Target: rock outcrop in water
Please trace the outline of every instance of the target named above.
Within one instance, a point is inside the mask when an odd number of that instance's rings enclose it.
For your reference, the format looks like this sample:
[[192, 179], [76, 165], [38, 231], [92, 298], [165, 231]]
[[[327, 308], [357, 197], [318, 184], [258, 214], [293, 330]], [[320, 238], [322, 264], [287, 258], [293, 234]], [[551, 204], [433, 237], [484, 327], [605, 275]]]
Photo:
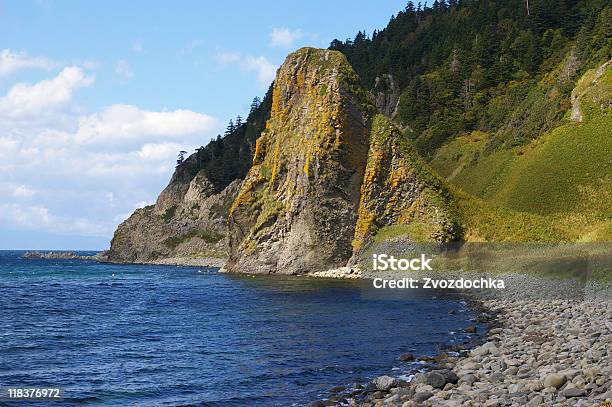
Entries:
[[352, 254], [351, 242], [353, 238], [360, 189], [367, 158], [370, 124], [374, 108], [367, 92], [360, 87], [359, 80], [343, 54], [333, 51], [305, 48], [290, 55], [279, 69], [274, 85], [271, 116], [264, 132], [258, 140], [252, 167], [229, 213], [230, 256], [226, 269], [237, 272], [294, 274], [320, 271], [345, 264]]
[[56, 252], [52, 251], [48, 252], [44, 251], [28, 251], [22, 255], [21, 258], [26, 259], [34, 259], [55, 260], [59, 259], [76, 260], [98, 260], [98, 255], [91, 256], [87, 256], [79, 255], [74, 252], [68, 251], [62, 251]]

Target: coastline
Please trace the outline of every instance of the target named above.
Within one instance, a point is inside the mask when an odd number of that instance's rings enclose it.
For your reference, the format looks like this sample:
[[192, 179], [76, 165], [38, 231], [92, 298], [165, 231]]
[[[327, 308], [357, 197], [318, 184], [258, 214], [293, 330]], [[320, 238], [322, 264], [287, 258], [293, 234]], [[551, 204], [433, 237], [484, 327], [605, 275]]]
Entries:
[[[364, 386], [311, 403], [311, 407], [346, 405], [366, 407], [393, 406], [409, 407], [424, 406], [539, 406], [543, 405], [594, 406], [612, 400], [612, 326], [612, 303], [604, 298], [579, 301], [557, 299], [537, 301], [508, 299], [487, 299], [471, 298], [470, 305], [487, 319], [488, 331], [483, 339], [463, 348], [459, 353], [444, 352], [433, 358], [414, 358], [434, 363], [413, 376], [409, 382], [393, 376], [381, 376]], [[412, 358], [403, 354], [400, 358]]]
[[28, 251], [21, 256], [22, 259], [31, 260], [37, 260], [42, 259], [51, 260], [77, 260], [94, 261], [102, 263], [120, 264], [161, 265], [183, 266], [194, 267], [209, 267], [222, 268], [227, 259], [214, 257], [174, 257], [151, 260], [147, 261], [125, 262], [119, 262], [110, 260], [106, 255], [106, 251], [102, 251], [98, 252], [94, 255], [80, 255], [73, 251]]
[[[594, 295], [593, 284], [583, 284], [581, 296], [569, 279], [565, 282], [544, 280], [533, 276], [507, 275], [515, 290], [480, 293], [461, 292], [463, 299], [478, 313], [477, 321], [487, 324], [486, 334], [475, 336], [471, 343], [448, 348], [435, 357], [420, 357], [416, 355], [401, 355], [399, 360], [427, 362], [409, 381], [393, 376], [379, 376], [369, 383], [348, 390], [340, 386], [330, 389], [330, 397], [311, 403], [312, 407], [347, 405], [368, 407], [391, 406], [411, 407], [422, 406], [538, 406], [543, 405], [594, 406], [612, 400], [612, 301]], [[226, 259], [178, 257], [134, 264], [153, 264], [207, 267], [221, 267]], [[362, 278], [362, 271], [355, 267], [343, 267], [306, 275], [314, 278], [353, 279]], [[103, 252], [89, 259], [104, 262]], [[603, 286], [604, 298], [608, 287]]]
[[173, 257], [171, 258], [167, 258], [138, 263], [136, 264], [164, 265], [180, 266], [195, 267], [208, 267], [221, 268], [225, 263], [227, 259], [223, 258], [207, 257], [198, 258], [188, 257]]

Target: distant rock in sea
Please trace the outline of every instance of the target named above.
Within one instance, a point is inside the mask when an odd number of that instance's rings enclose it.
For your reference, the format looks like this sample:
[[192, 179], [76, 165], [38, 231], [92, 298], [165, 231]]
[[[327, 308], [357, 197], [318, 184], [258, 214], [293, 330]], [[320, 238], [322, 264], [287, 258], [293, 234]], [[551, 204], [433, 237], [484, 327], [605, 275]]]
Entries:
[[61, 251], [55, 252], [53, 251], [49, 252], [31, 251], [27, 251], [21, 258], [28, 259], [66, 259], [89, 260], [96, 260], [96, 256], [82, 256], [70, 251]]

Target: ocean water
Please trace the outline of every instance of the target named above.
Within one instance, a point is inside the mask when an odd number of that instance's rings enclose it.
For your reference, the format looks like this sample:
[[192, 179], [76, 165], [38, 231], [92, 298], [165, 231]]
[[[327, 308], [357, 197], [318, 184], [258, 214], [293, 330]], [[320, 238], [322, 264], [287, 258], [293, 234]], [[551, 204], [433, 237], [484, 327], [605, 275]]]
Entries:
[[[364, 298], [359, 283], [294, 277], [229, 276], [212, 269], [185, 267], [101, 264], [76, 260], [28, 260], [19, 258], [24, 252], [0, 251], [0, 386], [59, 386], [65, 388], [65, 399], [47, 405], [177, 406], [184, 405], [219, 406], [282, 406], [303, 405], [326, 396], [331, 387], [365, 382], [380, 374], [412, 372], [416, 365], [398, 361], [397, 356], [404, 352], [426, 355], [435, 355], [440, 346], [467, 339], [461, 329], [473, 324], [474, 314], [461, 302], [441, 298], [425, 300]], [[37, 407], [46, 402], [31, 402]]]

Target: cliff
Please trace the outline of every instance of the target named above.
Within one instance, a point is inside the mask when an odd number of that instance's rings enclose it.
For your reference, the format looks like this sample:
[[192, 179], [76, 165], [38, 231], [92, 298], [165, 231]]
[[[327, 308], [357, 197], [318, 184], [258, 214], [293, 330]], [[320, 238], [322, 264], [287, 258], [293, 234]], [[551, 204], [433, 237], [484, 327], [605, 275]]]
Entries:
[[358, 253], [365, 241], [383, 227], [394, 225], [412, 225], [410, 236], [414, 239], [442, 242], [456, 241], [463, 237], [463, 232], [455, 206], [454, 197], [446, 185], [420, 157], [411, 143], [403, 137], [391, 120], [378, 114], [373, 121], [370, 140], [370, 146], [365, 174], [361, 188], [361, 196], [353, 245], [354, 251]]
[[227, 217], [229, 209], [250, 167], [255, 148], [255, 142], [260, 135], [270, 114], [272, 96], [269, 90], [262, 100], [254, 99], [247, 120], [229, 126], [223, 137], [219, 136], [197, 150], [177, 166], [167, 187], [162, 191], [154, 205], [137, 210], [117, 228], [109, 250], [101, 256], [101, 260], [115, 262], [140, 262], [173, 263], [196, 265], [222, 265], [227, 257]]
[[[588, 190], [590, 218], [562, 222], [545, 212], [535, 213], [535, 197], [524, 207], [514, 208], [472, 195], [455, 184], [467, 169], [479, 163], [477, 153], [468, 164], [461, 159], [452, 171], [443, 164], [456, 160], [465, 137], [475, 149], [485, 147], [480, 133], [459, 137], [438, 152], [430, 166], [419, 153], [409, 132], [402, 132], [391, 119], [379, 113], [343, 54], [334, 51], [305, 48], [290, 55], [279, 70], [266, 107], [258, 116], [262, 132], [236, 134], [235, 148], [224, 150], [225, 139], [218, 139], [191, 156], [178, 166], [169, 184], [153, 206], [138, 210], [118, 228], [105, 259], [118, 262], [166, 262], [173, 258], [228, 258], [225, 269], [230, 272], [295, 274], [314, 273], [363, 262], [369, 252], [384, 248], [388, 242], [399, 243], [402, 248], [420, 242], [551, 242], [607, 239], [609, 227], [608, 205], [604, 194]], [[589, 152], [590, 156], [606, 155], [606, 139], [594, 144], [588, 140], [604, 135], [601, 131], [609, 121], [609, 64], [604, 64], [593, 73], [589, 71], [574, 92], [583, 121], [562, 126], [535, 142], [532, 150], [520, 151], [510, 171], [519, 171], [521, 161], [546, 158], [547, 145], [557, 137], [564, 138], [564, 147], [579, 142], [586, 146], [602, 145], [601, 152]], [[248, 157], [250, 141], [255, 139], [252, 163], [244, 180], [226, 181], [242, 171], [240, 166], [231, 166], [233, 155]], [[556, 173], [572, 168], [571, 174], [580, 174], [584, 164], [569, 166], [565, 160]], [[568, 130], [568, 136], [588, 130], [582, 138], [557, 136], [557, 130]], [[540, 195], [546, 196], [555, 191], [542, 182]], [[545, 162], [548, 167], [562, 162], [553, 156]], [[546, 174], [550, 169], [542, 168], [529, 174]], [[603, 167], [595, 172], [605, 175], [608, 171]], [[603, 156], [594, 161], [600, 165], [605, 162]], [[525, 178], [513, 177], [515, 184]], [[438, 167], [446, 178], [437, 174]]]
[[271, 116], [262, 135], [257, 141], [253, 164], [229, 212], [229, 259], [225, 269], [230, 272], [295, 274], [314, 273], [345, 266], [351, 261], [359, 262], [359, 258], [376, 244], [391, 238], [411, 242], [448, 242], [466, 240], [523, 241], [553, 241], [565, 238], [565, 234], [537, 215], [521, 214], [494, 207], [451, 186], [423, 160], [410, 140], [387, 117], [376, 113], [368, 93], [362, 88], [357, 77], [343, 55], [337, 52], [305, 48], [290, 55], [278, 71], [273, 91]]
[[111, 243], [111, 249], [104, 254], [104, 260], [115, 262], [157, 262], [170, 258], [212, 258], [213, 264], [218, 264], [218, 259], [227, 257], [227, 232], [226, 219], [229, 208], [238, 191], [240, 180], [235, 180], [218, 193], [203, 171], [197, 169], [194, 155], [177, 168], [169, 184], [162, 192], [154, 205], [136, 210], [130, 217], [118, 226]]
[[367, 93], [361, 88], [358, 78], [341, 52], [304, 48], [288, 56], [278, 71], [273, 90], [271, 116], [262, 135], [257, 141], [253, 164], [229, 213], [229, 245], [230, 257], [226, 266], [227, 270], [237, 272], [294, 274], [319, 271], [345, 264], [352, 254], [352, 245], [361, 183], [366, 165], [370, 122], [374, 109]]

